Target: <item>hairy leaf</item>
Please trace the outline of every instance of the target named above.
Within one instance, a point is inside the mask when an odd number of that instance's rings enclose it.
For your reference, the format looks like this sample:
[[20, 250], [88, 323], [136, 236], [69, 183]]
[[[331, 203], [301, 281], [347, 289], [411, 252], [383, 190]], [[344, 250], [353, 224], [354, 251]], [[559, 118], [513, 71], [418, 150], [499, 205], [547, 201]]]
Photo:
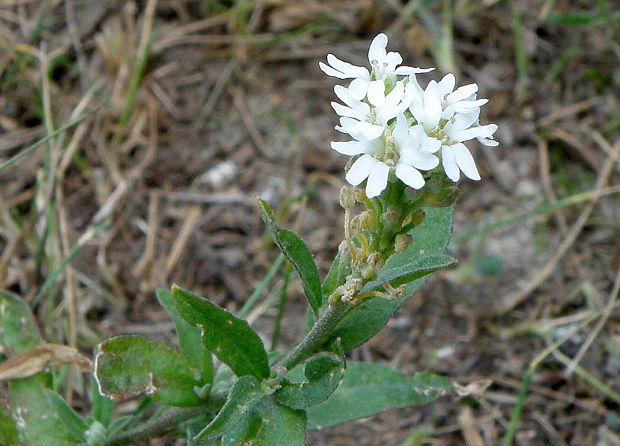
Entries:
[[160, 342], [137, 336], [119, 336], [107, 340], [100, 344], [95, 361], [95, 376], [102, 394], [116, 400], [122, 400], [126, 398], [145, 393], [158, 402], [174, 406], [193, 406], [205, 403], [195, 392], [194, 388], [201, 385], [197, 371], [187, 359], [171, 347]]
[[233, 429], [245, 414], [251, 409], [253, 404], [265, 395], [262, 391], [260, 383], [253, 375], [247, 375], [238, 379], [232, 387], [229, 393], [225, 404], [215, 418], [199, 433], [193, 439], [197, 441], [217, 439]]
[[200, 372], [204, 383], [213, 383], [213, 364], [211, 355], [204, 345], [201, 338], [201, 332], [199, 328], [188, 324], [179, 313], [174, 304], [172, 297], [171, 292], [167, 290], [159, 289], [156, 293], [158, 300], [168, 313], [175, 324], [180, 349]]
[[345, 370], [344, 362], [338, 356], [331, 353], [323, 353], [307, 361], [304, 368], [304, 374], [306, 379], [302, 382], [284, 382], [282, 388], [275, 392], [274, 396], [277, 401], [285, 405], [294, 409], [304, 409], [320, 403], [328, 398], [336, 389], [342, 380]]
[[452, 385], [451, 381], [441, 376], [428, 373], [421, 373], [409, 378], [402, 375], [399, 371], [383, 365], [372, 363], [348, 362], [347, 369], [343, 381], [336, 391], [326, 401], [307, 410], [309, 428], [320, 429], [344, 422], [366, 417], [390, 408], [397, 407], [414, 406], [427, 404], [452, 391]]
[[306, 416], [304, 411], [296, 410], [280, 404], [271, 396], [266, 396], [254, 404], [252, 410], [248, 412], [238, 424], [235, 429], [222, 438], [221, 446], [303, 446], [305, 442]]
[[175, 285], [172, 289], [172, 296], [176, 309], [188, 324], [199, 327], [202, 331], [202, 339], [206, 348], [234, 371], [237, 376], [253, 375], [260, 380], [269, 377], [270, 372], [267, 355], [260, 337], [251, 329], [248, 323], [214, 304]]

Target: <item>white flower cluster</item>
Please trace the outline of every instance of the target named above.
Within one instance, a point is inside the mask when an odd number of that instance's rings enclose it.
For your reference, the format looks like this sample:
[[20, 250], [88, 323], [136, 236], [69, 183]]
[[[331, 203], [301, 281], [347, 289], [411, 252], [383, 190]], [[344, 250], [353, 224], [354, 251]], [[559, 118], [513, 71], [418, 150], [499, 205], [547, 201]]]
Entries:
[[332, 142], [330, 147], [343, 154], [353, 156], [362, 155], [354, 161], [346, 176], [348, 182], [356, 186], [367, 179], [366, 195], [370, 198], [380, 195], [385, 188], [391, 171], [402, 181], [412, 188], [419, 189], [424, 186], [425, 180], [421, 172], [431, 170], [439, 165], [439, 152], [445, 173], [454, 182], [458, 181], [461, 171], [469, 178], [475, 180], [480, 179], [473, 157], [463, 142], [476, 138], [482, 145], [495, 146], [499, 144], [491, 138], [498, 127], [494, 124], [480, 126], [479, 121], [480, 107], [488, 101], [475, 97], [479, 86], [471, 84], [455, 89], [455, 75], [447, 74], [440, 82], [430, 81], [425, 90], [420, 86], [415, 75], [434, 70], [401, 66], [402, 58], [398, 52], [386, 52], [388, 37], [381, 33], [372, 40], [368, 54], [371, 70], [344, 62], [330, 53], [327, 57], [328, 64], [319, 63], [320, 68], [328, 75], [342, 79], [353, 79], [347, 88], [337, 85], [333, 91], [343, 104], [332, 102], [332, 106], [341, 118], [337, 130], [350, 136], [353, 140], [346, 142]]

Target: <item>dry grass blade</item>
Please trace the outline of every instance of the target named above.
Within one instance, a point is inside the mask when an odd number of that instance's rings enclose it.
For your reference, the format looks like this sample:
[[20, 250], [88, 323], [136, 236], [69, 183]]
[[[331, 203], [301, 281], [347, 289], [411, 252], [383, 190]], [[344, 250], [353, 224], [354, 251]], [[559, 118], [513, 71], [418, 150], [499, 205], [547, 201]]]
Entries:
[[54, 344], [46, 343], [38, 346], [18, 355], [12, 357], [0, 364], [0, 381], [13, 379], [24, 378], [35, 374], [45, 369], [52, 362], [62, 364], [70, 364], [74, 366], [79, 370], [85, 372], [90, 372], [92, 368], [92, 364], [89, 358], [82, 355], [76, 348], [58, 344]]

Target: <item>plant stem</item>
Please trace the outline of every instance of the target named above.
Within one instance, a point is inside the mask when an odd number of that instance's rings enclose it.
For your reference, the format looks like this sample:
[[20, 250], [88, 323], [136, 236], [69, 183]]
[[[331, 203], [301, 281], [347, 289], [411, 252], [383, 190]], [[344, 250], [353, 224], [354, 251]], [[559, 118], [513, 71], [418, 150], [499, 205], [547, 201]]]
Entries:
[[205, 414], [208, 411], [215, 410], [219, 410], [226, 400], [226, 395], [215, 394], [210, 397], [209, 404], [197, 407], [185, 408], [174, 407], [165, 412], [160, 416], [145, 423], [137, 427], [120, 433], [114, 436], [106, 442], [106, 446], [117, 446], [138, 444], [159, 436], [171, 429], [176, 427], [181, 423]]
[[313, 354], [326, 342], [332, 330], [341, 319], [353, 306], [353, 304], [339, 300], [334, 306], [330, 304], [308, 334], [281, 360], [275, 365], [283, 367], [287, 370], [291, 369], [299, 363]]

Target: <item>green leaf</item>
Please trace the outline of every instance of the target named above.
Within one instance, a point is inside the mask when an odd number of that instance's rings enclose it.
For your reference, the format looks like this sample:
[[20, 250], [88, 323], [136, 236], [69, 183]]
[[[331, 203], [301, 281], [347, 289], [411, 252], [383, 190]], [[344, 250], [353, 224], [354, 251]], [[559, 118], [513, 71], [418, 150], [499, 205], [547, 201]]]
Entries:
[[307, 300], [315, 315], [318, 316], [319, 310], [323, 300], [321, 283], [319, 273], [313, 257], [311, 253], [305, 244], [298, 235], [289, 230], [279, 228], [276, 223], [274, 217], [273, 212], [267, 202], [258, 198], [258, 203], [261, 209], [263, 220], [270, 230], [272, 237], [282, 252], [294, 267], [300, 277]]
[[95, 365], [95, 376], [99, 385], [99, 389], [102, 394], [116, 400], [122, 400], [126, 398], [145, 393], [149, 395], [152, 399], [161, 403], [174, 406], [195, 406], [205, 403], [193, 389], [201, 385], [197, 371], [185, 357], [169, 346], [160, 342], [137, 336], [119, 336], [105, 341], [99, 345], [99, 351], [96, 356]]
[[49, 373], [39, 373], [28, 378], [11, 380], [8, 402], [9, 408], [13, 414], [19, 414], [20, 423], [18, 426], [26, 438], [25, 444], [32, 446], [70, 446], [82, 443], [67, 426], [44, 390], [50, 383]]
[[176, 308], [173, 301], [171, 291], [160, 289], [155, 292], [159, 302], [169, 314], [175, 325], [180, 349], [201, 373], [204, 383], [213, 383], [213, 363], [211, 355], [202, 342], [200, 329], [187, 323], [179, 313]]
[[[440, 260], [448, 262], [449, 256], [442, 256], [451, 234], [453, 209], [449, 207], [439, 208], [432, 207], [424, 209], [426, 215], [422, 223], [409, 232], [412, 240], [406, 250], [391, 255], [379, 273], [379, 277], [388, 277], [396, 272], [406, 270], [408, 265], [413, 268], [419, 260], [419, 267], [424, 263], [423, 259], [432, 256], [431, 261]], [[404, 298], [391, 300], [378, 297], [372, 298], [352, 309], [339, 323], [331, 334], [330, 340], [334, 341], [340, 337], [344, 350], [350, 350], [364, 343], [381, 329], [404, 302], [411, 297], [416, 290], [420, 288], [426, 279], [426, 275], [409, 282]]]
[[217, 439], [233, 429], [245, 414], [251, 409], [253, 404], [265, 395], [261, 388], [260, 382], [253, 375], [247, 375], [238, 379], [229, 392], [226, 402], [215, 418], [199, 433], [193, 439], [197, 441]]
[[0, 444], [7, 446], [17, 446], [24, 444], [24, 440], [20, 435], [16, 422], [11, 413], [3, 404], [0, 404]]
[[256, 402], [252, 408], [238, 424], [235, 429], [222, 438], [221, 446], [301, 446], [305, 445], [306, 416], [304, 411], [292, 409], [279, 403], [271, 396], [266, 396]]
[[41, 338], [37, 324], [28, 305], [19, 297], [6, 292], [0, 292], [0, 345], [7, 346], [17, 354], [24, 352], [40, 344]]
[[339, 286], [345, 283], [347, 277], [351, 272], [351, 258], [345, 249], [339, 249], [339, 251], [335, 258], [325, 279], [322, 286], [323, 296], [330, 296], [336, 289]]
[[323, 353], [307, 361], [304, 369], [305, 381], [300, 383], [294, 382], [284, 382], [279, 390], [274, 393], [274, 397], [278, 402], [294, 409], [304, 409], [320, 403], [327, 399], [336, 389], [341, 382], [345, 371], [345, 366], [341, 358], [334, 354], [330, 353]]
[[55, 412], [69, 430], [73, 435], [75, 440], [82, 442], [86, 440], [85, 435], [89, 428], [89, 426], [67, 403], [60, 395], [48, 389], [43, 389], [48, 399], [55, 410]]
[[89, 427], [85, 434], [85, 441], [88, 446], [106, 446], [107, 441], [108, 437], [108, 433], [106, 428], [103, 424], [98, 421], [93, 421]]
[[449, 267], [456, 263], [455, 259], [447, 255], [430, 255], [423, 256], [409, 263], [391, 268], [382, 268], [378, 275], [377, 279], [366, 284], [359, 292], [363, 293], [376, 290], [382, 287], [385, 283], [389, 283], [393, 286], [398, 286], [404, 283], [408, 283], [423, 277], [435, 271]]
[[402, 375], [399, 371], [383, 365], [372, 363], [348, 362], [346, 373], [341, 384], [328, 400], [307, 410], [309, 428], [318, 429], [369, 416], [390, 408], [396, 407], [415, 406], [427, 404], [435, 400], [442, 395], [450, 393], [453, 387], [451, 381], [443, 377], [428, 373], [421, 373], [409, 378]]
[[101, 423], [105, 427], [109, 426], [113, 415], [115, 405], [114, 401], [100, 394], [96, 380], [92, 377], [91, 382], [91, 391], [92, 405], [91, 414], [96, 421]]
[[202, 340], [207, 349], [234, 371], [237, 376], [253, 375], [260, 380], [269, 377], [270, 373], [267, 355], [260, 337], [252, 330], [247, 322], [202, 298], [174, 285], [172, 289], [172, 296], [176, 309], [188, 324], [199, 327], [202, 331]]

